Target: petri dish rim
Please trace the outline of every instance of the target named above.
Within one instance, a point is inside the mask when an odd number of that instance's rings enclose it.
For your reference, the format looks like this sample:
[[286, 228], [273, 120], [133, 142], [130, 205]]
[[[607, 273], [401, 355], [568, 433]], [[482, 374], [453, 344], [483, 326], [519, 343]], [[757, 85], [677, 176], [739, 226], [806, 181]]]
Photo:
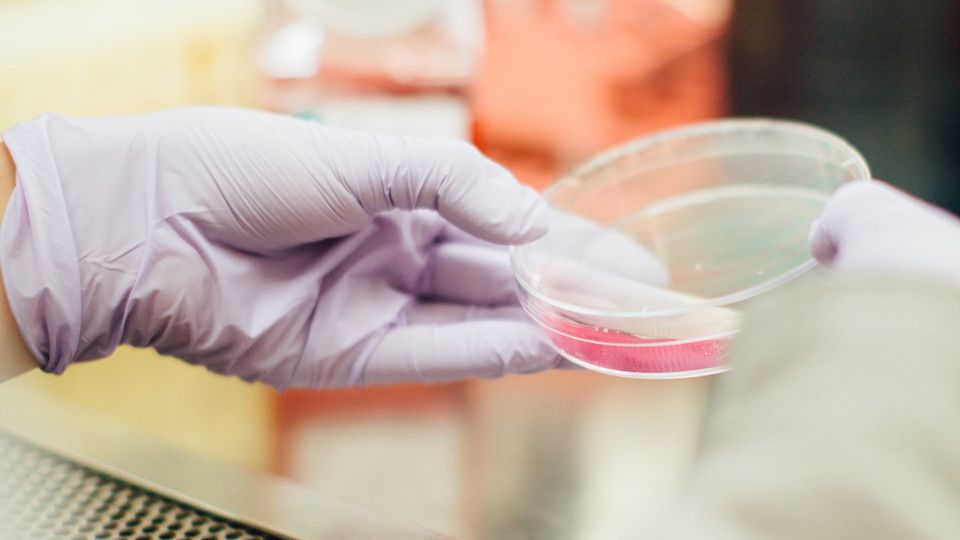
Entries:
[[677, 379], [696, 378], [728, 372], [732, 369], [730, 365], [726, 364], [693, 370], [669, 372], [659, 372], [625, 371], [589, 363], [574, 356], [557, 347], [559, 354], [569, 361], [579, 366], [589, 370], [604, 374], [626, 378], [639, 379], [645, 379], [668, 380]]
[[621, 343], [597, 340], [575, 335], [569, 333], [558, 329], [541, 319], [535, 310], [538, 309], [529, 304], [521, 297], [520, 302], [521, 306], [530, 316], [536, 323], [545, 328], [550, 332], [564, 337], [584, 343], [614, 347], [631, 348], [660, 348], [666, 346], [672, 346], [688, 344], [711, 340], [718, 340], [729, 339], [736, 335], [737, 331], [726, 331], [700, 336], [677, 339], [666, 342], [636, 343]]
[[[748, 118], [723, 119], [670, 129], [633, 140], [603, 152], [576, 167], [545, 190], [542, 195], [549, 203], [551, 196], [571, 182], [580, 181], [581, 177], [608, 166], [617, 160], [675, 140], [702, 137], [719, 133], [766, 130], [801, 136], [828, 144], [849, 157], [841, 165], [855, 165], [862, 176], [859, 180], [870, 181], [871, 175], [868, 164], [860, 152], [841, 137], [824, 129], [804, 122], [757, 117]], [[778, 287], [801, 276], [817, 266], [816, 261], [811, 257], [794, 267], [759, 284], [677, 309], [656, 311], [642, 310], [627, 310], [617, 311], [592, 308], [554, 299], [538, 290], [524, 279], [525, 272], [521, 263], [523, 259], [521, 252], [524, 245], [509, 247], [512, 268], [516, 281], [527, 293], [552, 306], [575, 314], [605, 317], [628, 318], [663, 318], [681, 315], [704, 308], [724, 306], [741, 302]]]

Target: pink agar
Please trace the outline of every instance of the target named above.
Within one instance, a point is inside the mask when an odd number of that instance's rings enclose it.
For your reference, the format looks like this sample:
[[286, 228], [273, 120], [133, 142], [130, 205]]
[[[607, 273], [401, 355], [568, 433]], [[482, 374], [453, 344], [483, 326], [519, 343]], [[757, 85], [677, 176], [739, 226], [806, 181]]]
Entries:
[[555, 345], [566, 353], [589, 364], [620, 371], [635, 373], [676, 373], [714, 368], [725, 364], [729, 339], [710, 339], [698, 341], [681, 341], [664, 338], [642, 338], [628, 333], [612, 330], [607, 330], [552, 318], [546, 326]]

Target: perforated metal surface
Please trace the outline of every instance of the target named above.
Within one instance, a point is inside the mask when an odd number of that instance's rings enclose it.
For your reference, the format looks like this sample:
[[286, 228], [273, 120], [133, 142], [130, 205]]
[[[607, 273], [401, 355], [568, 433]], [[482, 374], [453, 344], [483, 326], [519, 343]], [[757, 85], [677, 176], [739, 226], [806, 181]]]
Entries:
[[100, 473], [16, 438], [0, 431], [0, 540], [32, 539], [81, 540], [170, 540], [179, 539], [202, 540], [266, 540], [278, 537], [242, 525]]

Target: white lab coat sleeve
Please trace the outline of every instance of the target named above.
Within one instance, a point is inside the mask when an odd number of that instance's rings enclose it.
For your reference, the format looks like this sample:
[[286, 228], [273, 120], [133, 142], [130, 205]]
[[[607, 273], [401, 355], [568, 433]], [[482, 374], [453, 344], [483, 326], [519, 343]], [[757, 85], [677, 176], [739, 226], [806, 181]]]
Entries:
[[960, 289], [931, 284], [867, 278], [845, 280], [798, 289], [764, 303], [750, 316], [732, 354], [734, 370], [716, 380], [708, 405], [702, 441], [686, 487], [656, 539], [904, 539], [960, 538]]

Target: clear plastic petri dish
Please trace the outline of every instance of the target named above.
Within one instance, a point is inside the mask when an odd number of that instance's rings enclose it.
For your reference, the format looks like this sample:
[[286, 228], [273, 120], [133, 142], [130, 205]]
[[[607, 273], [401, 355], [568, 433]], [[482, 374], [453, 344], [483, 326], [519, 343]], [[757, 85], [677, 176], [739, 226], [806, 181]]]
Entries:
[[557, 349], [568, 359], [587, 368], [614, 375], [643, 378], [674, 378], [712, 374], [727, 370], [727, 347], [740, 326], [742, 308], [747, 302], [794, 279], [814, 268], [807, 241], [809, 228], [832, 193], [845, 182], [870, 179], [869, 168], [858, 151], [837, 136], [819, 128], [795, 122], [760, 119], [731, 119], [692, 125], [645, 137], [605, 152], [575, 169], [543, 193], [556, 212], [553, 227], [545, 238], [510, 250], [521, 303], [533, 319], [546, 330]]

